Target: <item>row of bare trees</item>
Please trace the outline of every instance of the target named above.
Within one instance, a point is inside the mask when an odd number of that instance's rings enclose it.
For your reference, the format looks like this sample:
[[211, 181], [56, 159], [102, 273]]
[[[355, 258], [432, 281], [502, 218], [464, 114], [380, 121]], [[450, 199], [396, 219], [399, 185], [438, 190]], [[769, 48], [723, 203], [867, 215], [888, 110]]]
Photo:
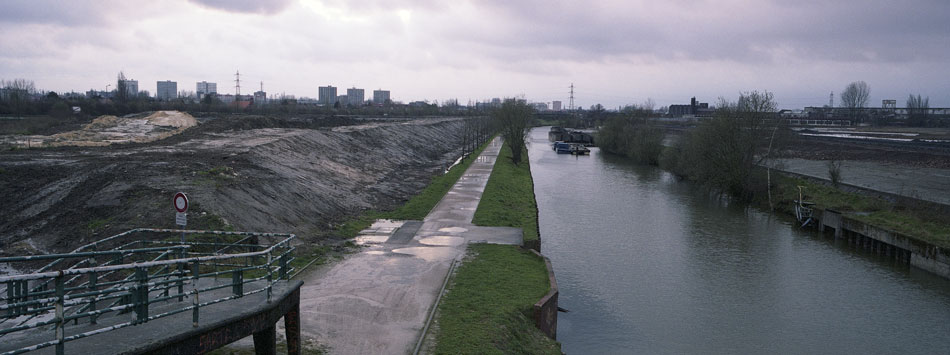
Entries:
[[[840, 94], [840, 100], [841, 106], [848, 109], [852, 120], [860, 120], [859, 113], [861, 109], [868, 106], [870, 91], [868, 84], [863, 81], [858, 81], [848, 84]], [[929, 98], [911, 94], [906, 101], [906, 107], [908, 110], [907, 125], [920, 127], [936, 125], [938, 122], [932, 119], [929, 108]]]
[[22, 115], [36, 93], [34, 82], [26, 79], [19, 78], [10, 80], [0, 80], [0, 103], [4, 106], [12, 113], [17, 116]]

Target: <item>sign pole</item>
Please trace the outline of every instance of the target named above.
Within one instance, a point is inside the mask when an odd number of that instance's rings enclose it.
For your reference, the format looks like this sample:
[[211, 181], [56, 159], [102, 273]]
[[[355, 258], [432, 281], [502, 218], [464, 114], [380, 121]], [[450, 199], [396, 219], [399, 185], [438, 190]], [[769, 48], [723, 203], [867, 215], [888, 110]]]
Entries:
[[[173, 205], [176, 210], [176, 224], [180, 226], [182, 230], [181, 235], [181, 246], [184, 246], [185, 242], [185, 229], [187, 222], [187, 218], [188, 200], [186, 195], [182, 191], [175, 194], [173, 201]], [[183, 264], [177, 264], [178, 276], [177, 286], [178, 290], [178, 300], [180, 303], [183, 299], [182, 295], [184, 294], [184, 284], [182, 280], [185, 274]], [[185, 259], [185, 249], [181, 248], [179, 251], [179, 259]], [[197, 312], [197, 308], [195, 308], [195, 312]], [[197, 299], [197, 292], [195, 296]]]
[[[184, 230], [187, 224], [187, 212], [189, 204], [187, 196], [183, 192], [179, 192], [174, 195], [173, 201], [173, 205], [177, 212], [176, 215], [176, 224], [180, 226]], [[181, 233], [181, 243], [184, 244], [185, 242], [185, 233], [183, 230]]]

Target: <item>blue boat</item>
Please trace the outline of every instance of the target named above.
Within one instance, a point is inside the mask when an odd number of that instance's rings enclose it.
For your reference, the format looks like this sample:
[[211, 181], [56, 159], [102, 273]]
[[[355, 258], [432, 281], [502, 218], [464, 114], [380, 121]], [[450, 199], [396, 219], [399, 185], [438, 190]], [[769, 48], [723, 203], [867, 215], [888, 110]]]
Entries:
[[559, 154], [571, 154], [571, 144], [560, 141], [558, 141], [553, 144], [553, 150]]

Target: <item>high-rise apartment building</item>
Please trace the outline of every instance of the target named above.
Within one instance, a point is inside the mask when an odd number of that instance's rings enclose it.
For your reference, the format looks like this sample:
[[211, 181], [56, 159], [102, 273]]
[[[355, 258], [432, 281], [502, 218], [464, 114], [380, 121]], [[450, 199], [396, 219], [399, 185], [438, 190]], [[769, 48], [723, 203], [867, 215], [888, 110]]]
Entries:
[[216, 83], [203, 81], [196, 83], [196, 93], [199, 99], [203, 98], [204, 95], [211, 94], [217, 94]]
[[385, 103], [386, 103], [386, 101], [390, 100], [390, 91], [388, 90], [383, 90], [379, 89], [381, 90], [374, 90], [373, 93], [373, 103], [377, 105], [381, 105]]
[[177, 98], [177, 82], [167, 80], [165, 81], [158, 81], [157, 84], [156, 96], [158, 100], [169, 100]]
[[552, 107], [553, 111], [561, 111], [562, 109], [562, 102], [560, 101], [553, 101], [552, 103]]
[[354, 87], [347, 89], [347, 96], [346, 94], [348, 100], [347, 104], [351, 106], [362, 106], [365, 97], [364, 93], [364, 89], [359, 89]]
[[319, 87], [318, 100], [319, 104], [326, 105], [333, 105], [337, 100], [337, 88], [332, 86], [326, 86], [324, 87]]

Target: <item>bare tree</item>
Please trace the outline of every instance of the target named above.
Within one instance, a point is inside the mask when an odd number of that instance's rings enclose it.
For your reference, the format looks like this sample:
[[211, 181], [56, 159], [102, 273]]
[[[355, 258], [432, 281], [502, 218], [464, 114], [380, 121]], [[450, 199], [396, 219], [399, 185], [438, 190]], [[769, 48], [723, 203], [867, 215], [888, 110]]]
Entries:
[[36, 92], [34, 82], [30, 80], [20, 78], [9, 81], [0, 81], [0, 88], [2, 88], [2, 94], [0, 97], [3, 101], [8, 102], [12, 112], [16, 115], [21, 115], [26, 107], [28, 102], [35, 93]]
[[866, 106], [868, 102], [870, 90], [869, 86], [863, 81], [851, 82], [841, 93], [840, 98], [842, 107], [848, 108], [851, 118], [855, 119], [860, 108], [862, 108]]
[[511, 150], [513, 163], [517, 165], [522, 161], [522, 152], [525, 146], [526, 130], [532, 114], [532, 109], [524, 100], [508, 98], [504, 101], [500, 107], [492, 112], [492, 116], [506, 143]]
[[129, 95], [128, 91], [126, 78], [121, 70], [117, 76], [116, 92], [114, 96], [117, 101], [124, 102], [128, 100], [130, 95]]
[[652, 98], [648, 98], [639, 106], [644, 110], [648, 111], [653, 114], [656, 105], [654, 100]]
[[906, 106], [908, 110], [908, 125], [913, 126], [924, 126], [928, 125], [929, 101], [929, 97], [923, 99], [919, 94], [915, 97], [914, 95], [910, 95], [906, 102]]

